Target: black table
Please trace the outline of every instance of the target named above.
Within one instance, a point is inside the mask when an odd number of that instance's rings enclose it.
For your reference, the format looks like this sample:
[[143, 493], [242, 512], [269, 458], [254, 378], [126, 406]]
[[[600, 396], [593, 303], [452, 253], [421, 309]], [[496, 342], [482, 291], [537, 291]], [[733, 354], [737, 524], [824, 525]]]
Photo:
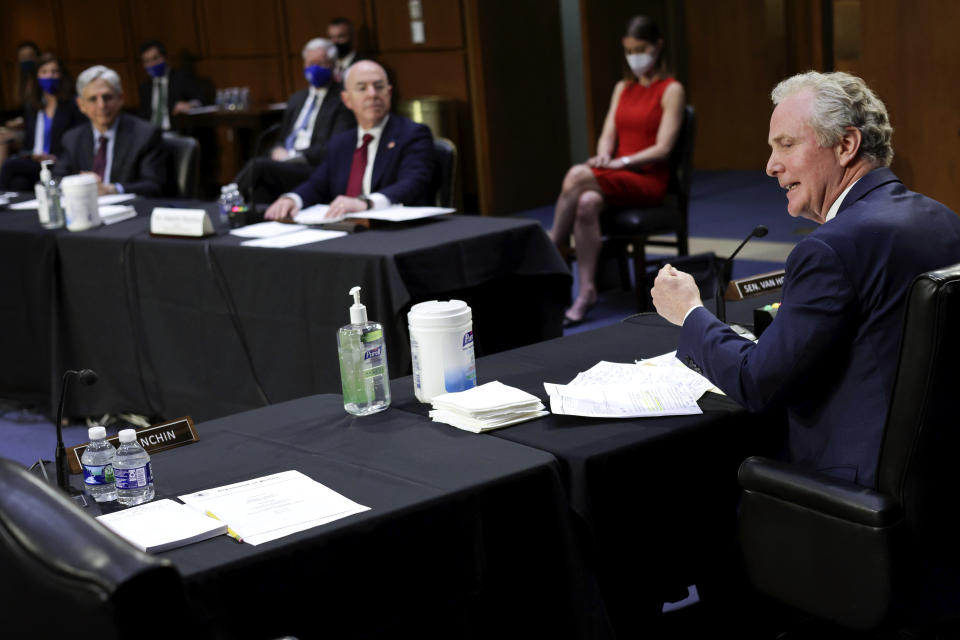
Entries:
[[506, 637], [609, 638], [609, 629], [593, 578], [582, 562], [555, 461], [549, 454], [495, 438], [475, 436], [395, 409], [359, 419], [345, 414], [338, 395], [323, 395], [296, 400], [197, 425], [201, 441], [152, 456], [158, 500], [294, 468], [371, 510], [254, 547], [223, 536], [159, 554], [173, 561], [185, 579], [189, 600], [204, 623], [216, 628], [223, 637], [273, 637], [287, 632], [301, 638], [377, 637], [472, 638]]
[[[662, 602], [685, 594], [682, 588], [712, 574], [714, 565], [730, 561], [738, 496], [736, 473], [740, 462], [748, 455], [776, 453], [785, 423], [779, 415], [749, 415], [726, 397], [708, 393], [699, 402], [704, 415], [630, 419], [608, 419], [555, 415], [490, 432], [490, 436], [523, 444], [553, 454], [558, 460], [572, 509], [578, 514], [586, 553], [594, 559], [607, 608], [620, 637], [638, 637], [649, 632]], [[625, 363], [675, 350], [680, 330], [654, 314], [641, 314], [622, 323], [481, 358], [477, 363], [478, 383], [498, 380], [548, 400], [542, 382], [566, 383], [601, 360]], [[393, 407], [424, 416], [430, 408], [414, 399], [410, 377], [392, 382]]]
[[[305, 395], [340, 390], [335, 330], [349, 321], [349, 287], [360, 284], [370, 318], [384, 323], [391, 374], [400, 377], [411, 370], [406, 312], [417, 301], [457, 297], [473, 307], [477, 353], [491, 353], [561, 335], [562, 310], [569, 296], [570, 273], [539, 225], [530, 220], [451, 215], [421, 223], [381, 228], [315, 244], [283, 250], [242, 247], [240, 238], [222, 234], [206, 239], [151, 238], [147, 216], [156, 204], [192, 204], [136, 200], [139, 218], [81, 233], [42, 231], [33, 212], [0, 211], [0, 272], [14, 295], [4, 296], [0, 330], [12, 366], [0, 373], [0, 395], [54, 406], [57, 379], [64, 368], [92, 368], [100, 373], [100, 383], [71, 395], [68, 415], [132, 412], [168, 417], [189, 414], [199, 421]], [[215, 214], [213, 204], [193, 203]]]

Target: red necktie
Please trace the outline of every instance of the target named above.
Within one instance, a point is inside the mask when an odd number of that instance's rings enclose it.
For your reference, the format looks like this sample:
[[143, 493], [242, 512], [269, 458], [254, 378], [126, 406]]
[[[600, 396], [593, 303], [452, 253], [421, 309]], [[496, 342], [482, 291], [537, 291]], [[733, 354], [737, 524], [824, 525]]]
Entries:
[[108, 141], [106, 137], [101, 135], [99, 138], [99, 145], [96, 152], [93, 163], [93, 172], [99, 177], [101, 181], [105, 181], [105, 176], [107, 157], [107, 151]]
[[364, 134], [361, 146], [355, 150], [345, 195], [349, 197], [356, 197], [362, 193], [363, 179], [367, 163], [367, 152], [369, 143], [373, 140], [372, 134]]

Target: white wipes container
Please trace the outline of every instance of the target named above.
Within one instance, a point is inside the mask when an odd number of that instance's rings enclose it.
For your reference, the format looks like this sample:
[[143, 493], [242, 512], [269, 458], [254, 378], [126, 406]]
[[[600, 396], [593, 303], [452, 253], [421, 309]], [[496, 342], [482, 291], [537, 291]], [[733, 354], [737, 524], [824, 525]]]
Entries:
[[471, 308], [461, 300], [439, 301], [434, 300], [413, 305], [408, 315], [415, 396], [423, 403], [428, 403], [437, 395], [467, 390], [476, 386], [476, 377]]
[[98, 212], [98, 193], [96, 177], [89, 174], [65, 176], [61, 181], [61, 196], [66, 218], [66, 225], [69, 231], [83, 231], [100, 225], [101, 221]]

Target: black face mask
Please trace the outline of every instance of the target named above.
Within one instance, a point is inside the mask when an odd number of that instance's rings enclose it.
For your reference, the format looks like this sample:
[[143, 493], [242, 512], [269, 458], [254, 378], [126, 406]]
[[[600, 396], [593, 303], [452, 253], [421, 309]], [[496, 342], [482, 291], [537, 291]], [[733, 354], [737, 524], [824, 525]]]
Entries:
[[36, 69], [36, 65], [35, 61], [31, 60], [24, 60], [19, 62], [20, 73], [25, 75], [34, 73]]
[[338, 43], [335, 45], [337, 50], [338, 57], [341, 58], [346, 57], [352, 50], [352, 42], [348, 42], [346, 43]]

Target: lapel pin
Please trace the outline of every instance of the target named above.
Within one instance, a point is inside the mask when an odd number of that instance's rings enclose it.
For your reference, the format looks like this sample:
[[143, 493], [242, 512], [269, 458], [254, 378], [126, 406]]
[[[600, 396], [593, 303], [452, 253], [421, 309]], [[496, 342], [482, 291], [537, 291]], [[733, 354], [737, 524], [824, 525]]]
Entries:
[[395, 141], [390, 141], [387, 146], [388, 149], [391, 149], [395, 147], [396, 145]]

